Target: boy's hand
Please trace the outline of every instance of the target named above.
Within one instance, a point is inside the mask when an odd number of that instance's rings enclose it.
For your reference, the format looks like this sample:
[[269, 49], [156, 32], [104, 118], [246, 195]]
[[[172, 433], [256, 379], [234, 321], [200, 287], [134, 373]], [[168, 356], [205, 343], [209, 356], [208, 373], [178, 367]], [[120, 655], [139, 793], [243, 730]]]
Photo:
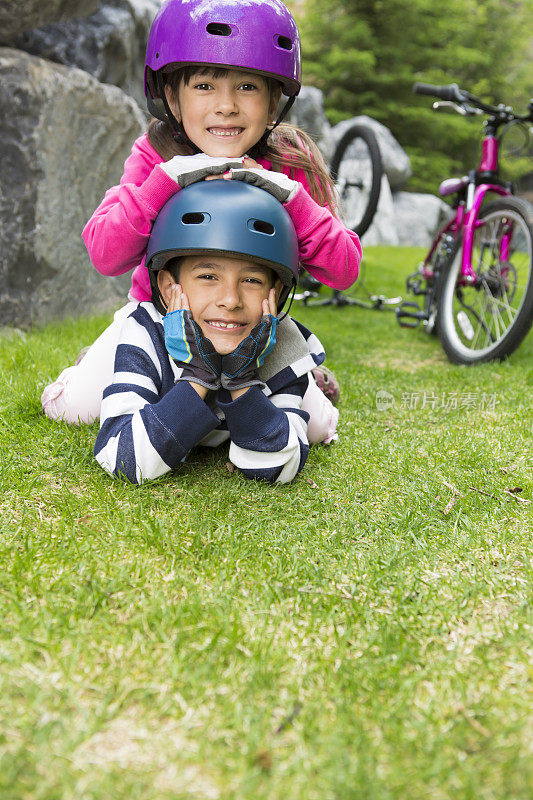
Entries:
[[233, 167], [241, 167], [243, 158], [211, 157], [201, 153], [191, 156], [175, 156], [168, 161], [160, 164], [160, 166], [182, 189], [193, 183], [203, 180], [208, 176], [221, 175], [229, 170]]
[[240, 180], [257, 186], [268, 192], [282, 203], [288, 202], [294, 197], [300, 186], [298, 182], [290, 178], [286, 175], [282, 173], [269, 171], [259, 166], [252, 168], [231, 168], [231, 177], [235, 180]]
[[263, 385], [257, 374], [257, 370], [263, 363], [266, 357], [272, 350], [276, 342], [276, 332], [278, 321], [276, 314], [276, 303], [275, 290], [271, 288], [268, 300], [263, 301], [263, 315], [260, 321], [251, 332], [237, 347], [233, 352], [222, 357], [221, 385], [231, 391], [233, 399], [244, 393], [236, 390], [241, 390], [253, 385]]
[[180, 285], [174, 285], [171, 289], [171, 294], [167, 314], [163, 319], [163, 325], [165, 332], [165, 344], [168, 352], [176, 362], [183, 370], [182, 375], [177, 379], [200, 385], [207, 389], [216, 390], [221, 386], [220, 374], [221, 370], [221, 357], [216, 351], [211, 341], [204, 336], [200, 328], [193, 319], [189, 309], [187, 296], [183, 293]]

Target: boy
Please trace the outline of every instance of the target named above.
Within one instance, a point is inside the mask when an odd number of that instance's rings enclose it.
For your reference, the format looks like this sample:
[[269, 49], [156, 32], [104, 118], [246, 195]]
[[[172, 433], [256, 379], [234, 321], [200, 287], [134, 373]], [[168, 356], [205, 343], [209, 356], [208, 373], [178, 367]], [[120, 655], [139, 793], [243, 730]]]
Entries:
[[246, 477], [281, 482], [290, 482], [305, 464], [309, 449], [307, 434], [308, 413], [301, 410], [303, 396], [309, 384], [309, 372], [325, 358], [319, 339], [285, 315], [278, 323], [278, 317], [298, 276], [298, 246], [294, 227], [284, 207], [267, 192], [246, 183], [222, 180], [196, 183], [174, 195], [162, 209], [152, 229], [146, 257], [152, 288], [152, 303], [140, 303], [125, 322], [117, 351], [113, 383], [104, 391], [100, 428], [94, 452], [103, 469], [137, 483], [155, 478], [178, 466], [195, 445], [214, 446], [230, 440], [229, 459]]

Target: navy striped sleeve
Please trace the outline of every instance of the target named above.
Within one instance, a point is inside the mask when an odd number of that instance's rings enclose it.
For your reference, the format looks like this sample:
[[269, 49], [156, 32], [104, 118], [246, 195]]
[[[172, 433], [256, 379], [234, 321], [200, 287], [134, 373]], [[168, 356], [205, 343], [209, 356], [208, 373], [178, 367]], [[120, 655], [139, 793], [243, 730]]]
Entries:
[[162, 326], [156, 322], [142, 309], [138, 309], [125, 321], [115, 361], [114, 382], [105, 389], [100, 416], [101, 426], [94, 449], [96, 459], [106, 471], [136, 483], [155, 478], [175, 467], [183, 460], [189, 450], [218, 426], [221, 421], [186, 380], [175, 383], [174, 373], [168, 354], [162, 352]]
[[255, 385], [234, 401], [223, 403], [219, 396], [218, 404], [224, 412], [231, 439], [229, 458], [245, 477], [283, 483], [291, 481], [304, 466], [309, 450], [307, 435], [308, 413], [301, 410], [303, 396], [308, 386], [308, 378], [306, 373], [269, 398]]

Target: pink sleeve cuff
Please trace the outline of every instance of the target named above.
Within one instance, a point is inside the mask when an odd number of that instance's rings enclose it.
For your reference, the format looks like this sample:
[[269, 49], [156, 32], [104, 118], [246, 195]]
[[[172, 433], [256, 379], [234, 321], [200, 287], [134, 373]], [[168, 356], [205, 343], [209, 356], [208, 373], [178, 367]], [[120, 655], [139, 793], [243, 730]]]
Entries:
[[178, 184], [171, 178], [167, 174], [158, 164], [152, 170], [150, 174], [138, 189], [138, 198], [151, 209], [155, 217], [159, 212], [163, 206], [180, 188]]

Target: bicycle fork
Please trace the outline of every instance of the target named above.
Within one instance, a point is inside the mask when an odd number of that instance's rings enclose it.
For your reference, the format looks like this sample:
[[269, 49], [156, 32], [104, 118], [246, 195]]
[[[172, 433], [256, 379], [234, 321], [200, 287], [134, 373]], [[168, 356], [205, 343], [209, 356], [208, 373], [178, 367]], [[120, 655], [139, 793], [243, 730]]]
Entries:
[[424, 297], [424, 308], [420, 307], [419, 303], [412, 301], [403, 301], [396, 310], [397, 319], [401, 327], [416, 328], [422, 323], [426, 333], [431, 333], [434, 328], [436, 319], [436, 307], [440, 285], [442, 266], [446, 264], [452, 254], [455, 238], [451, 233], [441, 233], [432, 248], [425, 262], [421, 263], [415, 272], [409, 275], [406, 280], [406, 289], [411, 294]]

